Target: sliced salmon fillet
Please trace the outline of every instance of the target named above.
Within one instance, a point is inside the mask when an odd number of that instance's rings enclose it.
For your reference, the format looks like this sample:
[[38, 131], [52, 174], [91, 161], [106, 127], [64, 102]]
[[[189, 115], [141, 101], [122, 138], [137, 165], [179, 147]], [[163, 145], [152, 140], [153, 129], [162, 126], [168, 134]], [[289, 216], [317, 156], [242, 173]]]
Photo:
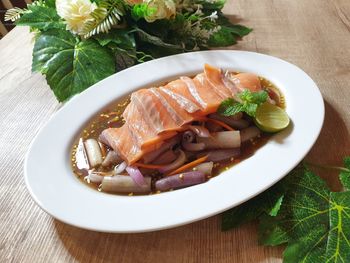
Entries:
[[219, 69], [206, 64], [203, 73], [197, 74], [194, 78], [186, 77], [182, 77], [158, 88], [141, 89], [132, 93], [130, 103], [124, 111], [123, 116], [125, 123], [121, 128], [110, 128], [103, 131], [101, 135], [104, 141], [114, 149], [128, 164], [132, 164], [141, 158], [146, 153], [156, 150], [168, 139], [174, 137], [177, 133], [182, 131], [184, 125], [211, 113], [215, 112], [220, 104], [223, 100], [234, 96], [238, 92], [247, 89], [255, 92], [261, 90], [261, 85], [258, 76], [250, 73], [242, 73], [234, 75], [228, 72], [224, 73]]

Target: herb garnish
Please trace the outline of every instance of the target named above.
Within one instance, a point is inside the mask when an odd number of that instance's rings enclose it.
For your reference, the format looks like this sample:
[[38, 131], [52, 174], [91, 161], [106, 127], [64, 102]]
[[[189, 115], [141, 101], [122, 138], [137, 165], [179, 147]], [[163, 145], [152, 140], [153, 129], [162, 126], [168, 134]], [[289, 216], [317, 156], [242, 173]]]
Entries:
[[350, 157], [344, 157], [344, 168], [335, 167], [340, 170], [340, 180], [345, 189], [341, 192], [332, 192], [327, 186], [324, 181], [309, 169], [308, 165], [304, 164], [297, 167], [284, 179], [271, 188], [260, 195], [245, 203], [224, 213], [222, 219], [222, 229], [227, 230], [254, 219], [259, 219], [259, 240], [261, 244], [274, 246], [287, 243], [287, 246], [283, 254], [283, 262], [350, 262]]
[[246, 112], [249, 116], [254, 117], [257, 109], [259, 105], [265, 102], [268, 98], [268, 94], [266, 91], [252, 92], [247, 89], [237, 94], [235, 99], [231, 98], [224, 100], [220, 105], [218, 109], [218, 113], [225, 116], [231, 116], [236, 114], [240, 112]]

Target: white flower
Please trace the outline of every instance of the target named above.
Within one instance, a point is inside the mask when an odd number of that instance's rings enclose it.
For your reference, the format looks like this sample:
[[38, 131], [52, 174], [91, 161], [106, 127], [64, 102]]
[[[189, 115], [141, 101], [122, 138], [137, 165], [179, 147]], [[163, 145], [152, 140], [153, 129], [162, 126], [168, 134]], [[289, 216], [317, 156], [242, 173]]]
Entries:
[[144, 3], [146, 3], [151, 10], [153, 9], [154, 11], [145, 16], [145, 20], [148, 22], [154, 22], [155, 20], [164, 19], [168, 19], [176, 15], [176, 6], [173, 0], [145, 0]]
[[95, 3], [92, 3], [88, 0], [56, 0], [56, 7], [58, 15], [65, 20], [68, 30], [75, 34], [83, 34], [83, 30], [86, 22], [93, 19], [90, 14], [98, 7]]
[[213, 13], [209, 16], [207, 17], [213, 22], [218, 18], [217, 11], [213, 11], [215, 12], [211, 12]]

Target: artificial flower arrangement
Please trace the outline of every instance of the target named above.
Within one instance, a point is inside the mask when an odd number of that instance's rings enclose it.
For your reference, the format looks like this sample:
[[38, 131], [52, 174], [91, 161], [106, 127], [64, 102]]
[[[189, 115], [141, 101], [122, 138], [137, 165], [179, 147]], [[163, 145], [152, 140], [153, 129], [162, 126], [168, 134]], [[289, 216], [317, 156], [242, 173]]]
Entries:
[[31, 31], [35, 33], [35, 42], [33, 54], [32, 70], [44, 74], [50, 87], [59, 101], [64, 101], [94, 84], [120, 70], [148, 60], [177, 53], [200, 50], [232, 45], [239, 39], [249, 33], [251, 29], [241, 25], [233, 24], [223, 15], [222, 10], [226, 0], [38, 0], [28, 5], [26, 9], [14, 8], [7, 11], [5, 20], [10, 20], [21, 26], [30, 26]]

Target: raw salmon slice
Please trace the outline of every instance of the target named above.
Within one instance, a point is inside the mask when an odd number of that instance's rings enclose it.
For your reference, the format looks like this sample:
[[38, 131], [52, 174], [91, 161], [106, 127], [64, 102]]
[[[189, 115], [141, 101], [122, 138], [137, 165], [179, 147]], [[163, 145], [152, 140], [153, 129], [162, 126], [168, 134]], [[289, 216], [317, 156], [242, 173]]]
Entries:
[[234, 75], [228, 72], [224, 73], [219, 69], [206, 64], [203, 73], [197, 74], [194, 78], [186, 77], [185, 76], [170, 82], [166, 85], [158, 88], [141, 89], [132, 94], [130, 103], [125, 110], [123, 114], [125, 124], [119, 128], [110, 128], [103, 131], [100, 138], [118, 153], [128, 164], [132, 164], [141, 158], [146, 153], [151, 152], [161, 147], [165, 140], [174, 137], [177, 133], [182, 131], [184, 125], [211, 113], [215, 112], [220, 104], [223, 100], [234, 96], [238, 92], [248, 89], [254, 92], [261, 90], [261, 85], [258, 76], [250, 73], [242, 73]]

